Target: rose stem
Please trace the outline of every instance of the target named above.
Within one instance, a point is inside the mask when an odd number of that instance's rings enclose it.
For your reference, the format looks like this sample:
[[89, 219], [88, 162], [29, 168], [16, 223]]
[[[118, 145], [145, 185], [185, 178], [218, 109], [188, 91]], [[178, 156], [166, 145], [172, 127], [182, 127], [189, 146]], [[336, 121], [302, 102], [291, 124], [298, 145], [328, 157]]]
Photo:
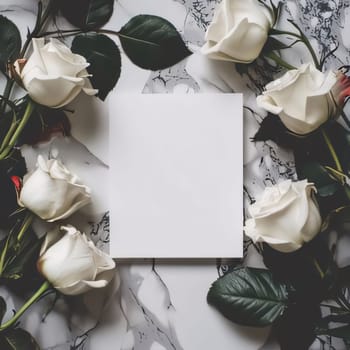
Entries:
[[11, 138], [13, 133], [14, 133], [16, 129], [17, 121], [16, 113], [17, 112], [13, 111], [13, 116], [12, 120], [11, 125], [1, 144], [0, 149], [0, 155], [9, 142]]
[[16, 322], [30, 306], [38, 300], [51, 286], [49, 282], [45, 281], [41, 286], [35, 293], [18, 311], [14, 316], [14, 317], [2, 325], [0, 327], [0, 332], [3, 331], [16, 323]]
[[8, 144], [0, 154], [0, 160], [2, 160], [7, 157], [12, 149], [15, 145], [17, 141], [18, 138], [23, 130], [29, 119], [35, 107], [35, 103], [30, 99], [29, 99], [27, 104], [26, 109], [22, 118], [20, 121], [16, 130], [13, 134]]
[[17, 236], [17, 241], [20, 241], [27, 230], [30, 226], [34, 218], [34, 216], [30, 211], [26, 216], [23, 223], [22, 222], [22, 226]]
[[[41, 21], [36, 23], [36, 25], [31, 34], [27, 36], [27, 38], [22, 48], [20, 53], [19, 58], [23, 58], [33, 37], [38, 36], [45, 23], [48, 19], [50, 15], [51, 8], [53, 4], [52, 0], [50, 0], [41, 18]], [[10, 78], [7, 78], [6, 87], [5, 85], [4, 93], [4, 97], [8, 100], [10, 96], [14, 85], [14, 80]], [[4, 112], [6, 107], [6, 103], [1, 103], [1, 116]], [[38, 9], [38, 17], [41, 13], [41, 2], [39, 2]]]
[[[29, 211], [26, 215], [25, 219], [23, 220], [22, 225], [19, 232], [17, 236], [17, 242], [19, 242], [22, 238], [25, 232], [27, 231], [31, 224], [35, 216], [31, 213]], [[10, 233], [7, 238], [6, 241], [5, 245], [1, 253], [0, 260], [0, 276], [1, 276], [4, 269], [5, 263], [5, 261], [9, 245], [12, 235], [12, 233]]]
[[[336, 171], [337, 170], [343, 174], [344, 174], [344, 172], [339, 159], [333, 146], [329, 137], [324, 129], [322, 129], [322, 135], [324, 139], [332, 157], [336, 167]], [[345, 183], [345, 192], [348, 198], [350, 199], [350, 188]]]
[[293, 66], [288, 63], [281, 58], [276, 54], [272, 52], [271, 52], [265, 57], [267, 57], [274, 61], [281, 66], [289, 70], [295, 69], [297, 68]]
[[336, 167], [337, 170], [343, 173], [343, 170], [341, 164], [333, 146], [330, 140], [330, 139], [324, 129], [322, 131], [322, 135], [325, 141], [333, 159], [335, 163]]
[[345, 113], [343, 109], [341, 112], [341, 116], [345, 123], [346, 123], [347, 127], [349, 127], [350, 129], [350, 122]]
[[315, 65], [317, 69], [321, 70], [320, 64], [318, 60], [317, 56], [310, 42], [306, 37], [304, 34], [302, 34], [303, 38], [303, 42], [308, 49], [313, 59]]
[[321, 66], [319, 62], [316, 54], [309, 40], [295, 23], [291, 22], [293, 26], [295, 26], [298, 30], [300, 34], [298, 34], [288, 31], [283, 31], [275, 29], [270, 30], [270, 35], [289, 35], [294, 37], [300, 40], [307, 48], [311, 55], [315, 65], [317, 69], [321, 70]]
[[325, 276], [325, 274], [321, 268], [319, 263], [315, 257], [313, 260], [315, 266], [321, 277], [322, 280]]
[[71, 30], [62, 30], [50, 31], [44, 32], [39, 34], [38, 37], [50, 36], [56, 34], [62, 34], [62, 36], [66, 36], [78, 34], [83, 33], [85, 32], [80, 29], [73, 29]]
[[2, 275], [5, 263], [5, 260], [8, 248], [11, 235], [12, 234], [9, 234], [6, 240], [6, 241], [5, 245], [1, 254], [0, 261], [0, 276]]
[[[51, 0], [50, 0], [47, 6], [46, 7], [44, 12], [40, 19], [36, 24], [33, 30], [27, 38], [23, 46], [20, 54], [20, 58], [24, 57], [31, 41], [34, 37], [39, 37], [40, 32], [44, 26], [46, 21], [48, 20], [50, 16], [50, 12], [53, 5], [53, 1]], [[39, 2], [38, 16], [40, 15], [41, 11], [40, 3]]]
[[303, 38], [300, 35], [293, 32], [288, 31], [284, 31], [273, 28], [273, 29], [270, 30], [269, 34], [272, 35], [289, 35], [297, 38], [301, 40]]
[[[23, 58], [33, 37], [39, 35], [41, 30], [50, 16], [50, 12], [53, 5], [52, 0], [50, 0], [42, 16], [41, 15], [42, 7], [41, 2], [39, 2], [38, 9], [38, 20], [32, 32], [28, 35], [26, 40], [22, 48], [20, 53], [19, 58]], [[9, 100], [15, 81], [12, 79], [8, 78], [6, 84], [4, 91], [4, 98]], [[10, 137], [13, 131], [13, 126], [12, 124], [4, 140], [4, 141]], [[3, 145], [1, 145], [0, 154], [0, 161], [4, 158], [2, 155], [3, 151], [3, 147], [7, 144], [3, 141]], [[6, 103], [1, 102], [1, 115], [3, 114], [6, 108]], [[41, 17], [39, 20], [39, 15]]]

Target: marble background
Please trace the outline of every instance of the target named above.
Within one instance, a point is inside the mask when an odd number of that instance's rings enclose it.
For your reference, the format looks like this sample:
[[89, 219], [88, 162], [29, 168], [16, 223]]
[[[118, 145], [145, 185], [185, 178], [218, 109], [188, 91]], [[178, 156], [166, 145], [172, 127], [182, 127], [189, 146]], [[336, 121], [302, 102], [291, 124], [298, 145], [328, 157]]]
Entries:
[[[61, 298], [55, 301], [49, 298], [40, 301], [22, 318], [21, 325], [33, 333], [43, 350], [210, 350], [214, 349], [227, 350], [269, 350], [280, 349], [270, 336], [270, 329], [253, 329], [232, 324], [206, 304], [206, 295], [211, 282], [240, 262], [232, 260], [188, 260], [162, 261], [154, 260], [118, 262], [118, 268], [114, 282], [106, 290], [90, 292], [82, 298]], [[177, 27], [195, 54], [172, 68], [157, 72], [150, 72], [137, 68], [123, 55], [123, 70], [119, 83], [109, 98], [121, 92], [144, 93], [166, 93], [243, 92], [245, 107], [245, 181], [244, 186], [245, 202], [250, 203], [266, 185], [275, 183], [279, 178], [295, 178], [293, 157], [290, 152], [277, 147], [272, 142], [253, 144], [249, 140], [255, 133], [265, 113], [256, 106], [255, 97], [269, 80], [280, 72], [265, 62], [261, 62], [245, 74], [240, 76], [233, 63], [209, 61], [197, 51], [203, 43], [205, 30], [212, 18], [214, 6], [221, 0], [116, 0], [114, 14], [106, 28], [117, 30], [132, 16], [142, 13], [159, 15], [168, 19]], [[68, 221], [88, 233], [100, 248], [108, 251], [109, 231], [108, 208], [108, 133], [108, 119], [114, 115], [108, 108], [108, 103], [80, 96], [70, 107], [76, 111], [69, 115], [72, 125], [72, 138], [57, 137], [47, 144], [42, 144], [34, 148], [24, 146], [23, 151], [29, 168], [34, 167], [37, 153], [60, 159], [93, 189], [93, 203], [72, 217]], [[349, 64], [350, 35], [350, 0], [291, 0], [284, 3], [281, 25], [287, 29], [286, 18], [293, 18], [312, 41], [314, 47], [321, 56], [337, 46], [337, 50], [326, 62], [327, 69]], [[22, 35], [34, 24], [37, 0], [0, 0], [0, 13], [12, 19], [20, 28]], [[303, 47], [297, 46], [288, 52], [288, 61], [296, 65], [311, 60]], [[11, 317], [11, 309], [17, 309], [24, 302], [0, 286], [0, 293], [9, 304], [7, 317]], [[316, 340], [311, 349], [344, 349], [342, 343], [334, 339]], [[249, 243], [245, 242], [245, 263], [251, 266], [261, 266], [261, 259], [253, 253]], [[344, 248], [336, 252], [339, 265], [349, 264], [349, 259]], [[58, 19], [58, 26], [68, 26], [63, 19]], [[38, 232], [47, 229], [37, 224]]]

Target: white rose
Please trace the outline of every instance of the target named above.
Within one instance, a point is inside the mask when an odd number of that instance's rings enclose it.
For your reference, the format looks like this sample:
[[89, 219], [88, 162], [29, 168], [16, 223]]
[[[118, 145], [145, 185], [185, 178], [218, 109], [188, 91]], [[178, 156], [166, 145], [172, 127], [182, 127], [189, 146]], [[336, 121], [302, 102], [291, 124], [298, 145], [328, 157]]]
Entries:
[[333, 95], [338, 84], [338, 74], [331, 72], [325, 74], [316, 69], [313, 64], [309, 63], [303, 65], [298, 69], [288, 71], [280, 78], [267, 84], [262, 95], [257, 97], [257, 105], [270, 112], [279, 116], [286, 127], [293, 132], [299, 134], [306, 134], [315, 130], [332, 117], [336, 116], [338, 102]]
[[272, 25], [271, 17], [267, 9], [255, 0], [223, 0], [215, 11], [213, 20], [207, 30], [205, 38], [206, 42], [202, 49], [202, 53], [213, 59], [246, 63], [252, 62], [258, 57], [268, 37], [268, 33]]
[[81, 233], [72, 226], [61, 226], [61, 231], [65, 232], [63, 236], [56, 231], [50, 232], [46, 235], [45, 240], [42, 246], [39, 259], [37, 265], [40, 272], [53, 286], [57, 290], [66, 295], [75, 295], [84, 293], [93, 288], [100, 288], [104, 287], [110, 282], [114, 275], [115, 263], [112, 258], [95, 247], [92, 241], [88, 240], [85, 234]]
[[245, 233], [255, 242], [266, 242], [277, 250], [284, 252], [291, 252], [301, 248], [304, 243], [309, 241], [313, 238], [320, 232], [322, 222], [318, 207], [314, 197], [316, 190], [314, 186], [306, 180], [295, 182], [290, 180], [286, 180], [274, 186], [265, 188], [261, 198], [251, 205], [248, 209], [251, 218], [246, 221], [244, 229]]
[[43, 38], [32, 39], [33, 47], [33, 52], [25, 64], [18, 62], [15, 65], [15, 70], [20, 77], [25, 88], [32, 99], [36, 102], [43, 105], [54, 108], [62, 107], [70, 102], [82, 91], [90, 95], [95, 95], [98, 91], [93, 89], [88, 78], [89, 75], [86, 69], [89, 64], [83, 56], [73, 54], [69, 48], [56, 39], [51, 38], [49, 42], [45, 45]]
[[37, 167], [33, 172], [26, 174], [23, 180], [23, 186], [20, 193], [19, 200], [20, 205], [27, 208], [46, 221], [51, 222], [66, 218], [77, 210], [90, 202], [90, 189], [82, 184], [77, 176], [73, 174], [57, 160], [48, 160], [46, 163], [42, 156], [38, 156]]

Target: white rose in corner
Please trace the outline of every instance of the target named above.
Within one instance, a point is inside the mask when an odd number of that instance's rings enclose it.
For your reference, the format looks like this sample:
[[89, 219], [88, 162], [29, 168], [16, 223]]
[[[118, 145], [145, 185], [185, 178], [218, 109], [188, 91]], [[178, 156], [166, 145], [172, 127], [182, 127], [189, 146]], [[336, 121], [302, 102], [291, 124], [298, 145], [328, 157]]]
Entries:
[[338, 85], [338, 75], [332, 71], [327, 74], [325, 74], [315, 68], [313, 64], [309, 63], [303, 65], [298, 69], [288, 71], [280, 78], [267, 84], [262, 95], [257, 97], [257, 105], [272, 113], [279, 115], [282, 121], [287, 128], [293, 132], [299, 134], [306, 134], [315, 130], [330, 118], [336, 116], [337, 112], [337, 105], [339, 101], [334, 100], [333, 91]]
[[51, 222], [66, 218], [77, 210], [90, 202], [90, 189], [82, 184], [76, 175], [70, 173], [68, 169], [61, 163], [57, 160], [48, 160], [46, 163], [42, 156], [38, 156], [37, 167], [34, 171], [25, 175], [18, 202], [23, 207], [25, 207], [46, 221]]
[[53, 286], [57, 290], [66, 295], [75, 295], [84, 293], [93, 288], [100, 288], [104, 287], [110, 282], [114, 275], [115, 263], [112, 258], [95, 247], [92, 241], [88, 240], [85, 234], [81, 233], [72, 226], [61, 226], [61, 231], [65, 232], [63, 236], [56, 231], [50, 232], [46, 235], [45, 240], [41, 248], [40, 256], [37, 265], [40, 272]]
[[93, 89], [88, 78], [89, 75], [85, 68], [90, 65], [83, 56], [73, 54], [69, 48], [56, 39], [51, 38], [49, 42], [45, 46], [44, 38], [32, 39], [33, 48], [33, 52], [25, 64], [18, 62], [15, 65], [15, 69], [22, 81], [24, 87], [32, 99], [38, 103], [53, 108], [58, 108], [70, 103], [82, 90], [89, 95], [95, 95], [98, 91]]
[[286, 180], [274, 186], [265, 188], [261, 198], [251, 205], [248, 209], [251, 218], [246, 221], [244, 229], [246, 235], [250, 237], [255, 242], [265, 242], [272, 246], [273, 248], [282, 252], [291, 252], [301, 248], [304, 243], [309, 241], [313, 238], [320, 232], [322, 222], [318, 207], [314, 197], [316, 190], [314, 186], [306, 180], [295, 182], [290, 180]]
[[202, 48], [202, 52], [210, 58], [220, 60], [247, 63], [251, 62], [258, 57], [268, 37], [268, 33], [272, 25], [272, 19], [267, 9], [256, 0], [223, 0], [219, 5], [215, 12], [212, 22], [208, 28], [205, 37], [206, 43]]

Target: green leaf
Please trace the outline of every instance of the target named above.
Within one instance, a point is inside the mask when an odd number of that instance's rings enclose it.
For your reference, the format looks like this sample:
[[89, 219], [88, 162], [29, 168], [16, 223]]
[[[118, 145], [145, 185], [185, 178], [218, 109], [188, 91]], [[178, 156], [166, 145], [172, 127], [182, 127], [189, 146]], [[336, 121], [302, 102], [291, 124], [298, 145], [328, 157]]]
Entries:
[[263, 260], [265, 265], [277, 280], [294, 288], [293, 298], [308, 304], [322, 301], [332, 294], [337, 281], [338, 269], [336, 263], [334, 262], [333, 255], [328, 246], [324, 241], [322, 235], [318, 235], [311, 241], [303, 245], [303, 247], [293, 252], [287, 254], [274, 249], [267, 244], [263, 244], [263, 252], [262, 250]]
[[19, 241], [17, 238], [18, 233], [24, 222], [28, 217], [25, 212], [16, 215], [16, 223], [11, 230], [8, 236], [4, 240], [0, 241], [0, 251], [3, 252], [6, 243], [8, 248], [4, 259], [4, 263], [0, 278], [0, 283], [5, 285], [18, 294], [23, 295], [33, 290], [37, 289], [38, 285], [42, 283], [42, 277], [37, 270], [36, 265], [39, 255], [39, 253], [43, 238], [39, 239], [31, 227], [30, 226]]
[[254, 136], [253, 139], [254, 142], [264, 141], [270, 140], [274, 141], [278, 145], [282, 147], [294, 149], [298, 143], [302, 138], [302, 136], [297, 135], [288, 130], [284, 125], [279, 117], [273, 114], [270, 113], [263, 119], [257, 132]]
[[[328, 166], [336, 168], [333, 158], [322, 133], [321, 130], [317, 130], [317, 131], [304, 138], [295, 150], [296, 166], [301, 163], [316, 162], [324, 166]], [[350, 148], [350, 132], [338, 123], [331, 121], [322, 128], [327, 135], [338, 157], [344, 173], [347, 174], [350, 170], [350, 152], [346, 151]]]
[[0, 325], [2, 321], [7, 309], [7, 306], [5, 301], [3, 297], [0, 296]]
[[332, 336], [338, 338], [342, 338], [342, 339], [350, 341], [350, 326], [349, 324], [347, 325], [329, 329], [316, 329], [316, 333], [320, 335], [325, 335]]
[[20, 328], [10, 329], [0, 333], [0, 349], [3, 350], [40, 350], [40, 349], [37, 343], [30, 333]]
[[32, 270], [31, 267], [36, 267], [36, 262], [39, 256], [39, 253], [42, 242], [42, 239], [39, 239], [30, 227], [19, 242], [13, 234], [10, 239], [10, 245], [9, 250], [7, 255], [7, 259], [2, 273], [1, 278], [6, 279], [12, 279], [16, 280], [24, 277], [27, 271]]
[[8, 61], [12, 62], [16, 60], [19, 56], [21, 48], [21, 38], [20, 33], [17, 27], [14, 23], [4, 16], [0, 15], [0, 68], [4, 73], [6, 70], [6, 65]]
[[56, 6], [61, 12], [66, 19], [71, 23], [77, 27], [85, 30], [90, 29], [95, 29], [99, 28], [108, 22], [113, 12], [114, 0], [56, 0]]
[[350, 148], [350, 133], [342, 126], [339, 123], [331, 121], [323, 126], [322, 129], [318, 130], [304, 138], [294, 147], [295, 162], [298, 179], [306, 177], [311, 182], [315, 182], [318, 190], [318, 201], [322, 217], [326, 218], [331, 212], [340, 207], [348, 205], [349, 201], [346, 193], [347, 189], [346, 186], [342, 186], [341, 179], [334, 176], [334, 171], [330, 171], [331, 168], [338, 170], [325, 139], [322, 130], [325, 132], [332, 145], [341, 165], [343, 171], [338, 173], [348, 174], [350, 170], [350, 152], [346, 151]]
[[[68, 118], [63, 110], [55, 108], [56, 109], [45, 107], [47, 106], [38, 105], [35, 109], [30, 118], [30, 122], [26, 124], [17, 142], [17, 146], [21, 146], [24, 144], [33, 145], [37, 144], [41, 142], [47, 142], [51, 139], [53, 135], [61, 134], [65, 136], [70, 136], [70, 122]], [[23, 115], [24, 110], [18, 114]]]
[[99, 91], [97, 96], [102, 100], [104, 100], [108, 94], [115, 86], [120, 76], [121, 70], [121, 58], [119, 49], [115, 42], [105, 35], [93, 33], [89, 33], [76, 36], [72, 43], [72, 52], [79, 54], [85, 57], [90, 64], [90, 65], [87, 69], [92, 76], [90, 80], [94, 88], [98, 89]]
[[134, 17], [126, 24], [122, 27], [119, 33], [119, 37], [123, 48], [126, 54], [134, 64], [144, 69], [157, 70], [164, 69], [174, 65], [191, 54], [174, 26], [169, 22], [161, 17], [149, 15], [139, 15]]
[[0, 181], [1, 187], [0, 208], [0, 228], [7, 228], [11, 227], [12, 221], [10, 216], [13, 212], [17, 210], [18, 206], [17, 199], [17, 194], [15, 186], [9, 174], [7, 169], [1, 163], [0, 170]]
[[270, 325], [279, 318], [280, 318], [287, 306], [288, 298], [287, 289], [285, 285], [275, 281], [270, 271], [262, 269], [250, 268], [238, 268], [218, 279], [212, 286], [209, 291], [207, 298], [208, 303], [214, 306], [226, 317], [232, 321], [239, 324], [248, 326], [261, 327]]
[[316, 336], [315, 331], [315, 323], [321, 316], [320, 308], [318, 304], [312, 302], [308, 303], [304, 303], [299, 301], [290, 304], [280, 319], [274, 325], [274, 333], [280, 345], [280, 349], [287, 350], [304, 350], [308, 349], [314, 341]]
[[336, 193], [336, 191], [340, 189], [341, 185], [335, 179], [331, 177], [327, 171], [323, 166], [316, 162], [310, 161], [311, 162], [302, 163], [297, 166], [298, 179], [306, 179], [310, 182], [314, 183], [317, 189], [318, 194], [322, 197], [327, 197], [332, 195]]

